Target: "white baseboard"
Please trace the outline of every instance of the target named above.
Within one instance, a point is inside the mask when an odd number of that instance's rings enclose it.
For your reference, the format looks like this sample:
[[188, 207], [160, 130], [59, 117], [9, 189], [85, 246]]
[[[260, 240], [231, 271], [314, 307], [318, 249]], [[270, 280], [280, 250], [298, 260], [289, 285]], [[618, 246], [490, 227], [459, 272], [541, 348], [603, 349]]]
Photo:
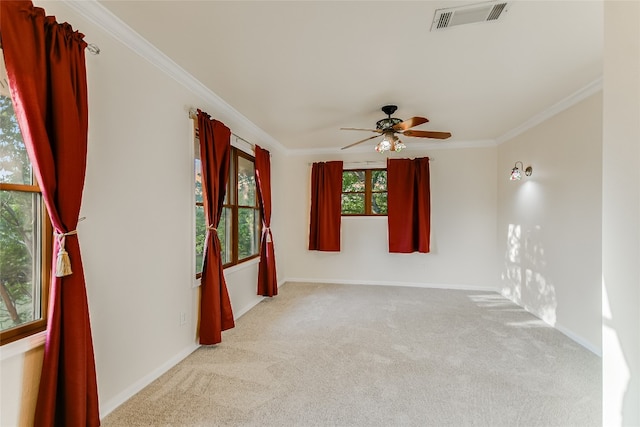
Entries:
[[320, 279], [314, 278], [289, 278], [284, 281], [287, 282], [316, 283], [338, 284], [355, 285], [397, 286], [402, 287], [413, 287], [426, 288], [441, 289], [460, 290], [475, 291], [494, 292], [499, 293], [499, 289], [485, 286], [479, 286], [463, 284], [449, 284], [427, 283], [388, 281], [353, 280]]
[[593, 353], [599, 357], [602, 357], [602, 350], [586, 340], [582, 337], [574, 333], [561, 325], [555, 324], [554, 328], [569, 338], [585, 348]]
[[[201, 346], [195, 342], [193, 344], [171, 358], [159, 367], [133, 384], [111, 399], [105, 402], [100, 405], [100, 415], [102, 419], [114, 410], [154, 381], [192, 353]], [[261, 301], [265, 298], [261, 298], [256, 298], [256, 300], [239, 310], [234, 310], [234, 319], [236, 320], [245, 314]], [[279, 287], [287, 283], [284, 281], [279, 283]]]
[[143, 389], [180, 362], [198, 348], [199, 348], [199, 345], [194, 343], [177, 354], [168, 360], [163, 364], [124, 390], [114, 397], [105, 402], [100, 405], [100, 416], [102, 420], [105, 417], [118, 407]]
[[602, 350], [598, 348], [594, 345], [580, 336], [576, 334], [570, 330], [557, 323], [552, 324], [545, 320], [534, 312], [522, 305], [512, 299], [502, 292], [499, 292], [502, 296], [542, 321], [546, 324], [560, 332], [575, 342], [593, 353], [599, 357], [602, 357]]
[[238, 319], [249, 311], [259, 303], [267, 297], [259, 297], [251, 303], [242, 308], [238, 310], [234, 309], [233, 312], [234, 316], [234, 320]]

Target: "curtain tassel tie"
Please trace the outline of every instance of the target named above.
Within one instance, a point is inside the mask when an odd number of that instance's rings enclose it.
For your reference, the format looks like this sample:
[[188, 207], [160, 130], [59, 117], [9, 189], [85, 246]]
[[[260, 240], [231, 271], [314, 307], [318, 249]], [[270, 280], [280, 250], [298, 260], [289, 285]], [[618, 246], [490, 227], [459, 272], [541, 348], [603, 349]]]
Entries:
[[209, 225], [208, 227], [207, 225], [207, 229], [213, 231], [217, 233], [217, 228], [212, 225]]
[[66, 237], [72, 235], [76, 235], [78, 230], [74, 230], [66, 233], [54, 232], [54, 236], [58, 239], [59, 247], [57, 255], [56, 264], [56, 271], [55, 273], [56, 277], [63, 277], [71, 275], [73, 272], [71, 268], [71, 261], [68, 253], [65, 248]]
[[272, 241], [271, 233], [270, 228], [271, 227], [265, 227], [264, 226], [263, 231], [266, 232], [266, 243], [271, 243]]

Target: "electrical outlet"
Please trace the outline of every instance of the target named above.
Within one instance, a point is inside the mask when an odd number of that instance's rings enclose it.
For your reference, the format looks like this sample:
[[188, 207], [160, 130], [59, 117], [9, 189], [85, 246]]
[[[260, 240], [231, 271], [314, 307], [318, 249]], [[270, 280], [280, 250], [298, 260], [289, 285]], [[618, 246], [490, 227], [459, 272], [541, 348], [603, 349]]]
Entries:
[[186, 314], [185, 312], [181, 312], [180, 315], [180, 326], [182, 326], [186, 324]]

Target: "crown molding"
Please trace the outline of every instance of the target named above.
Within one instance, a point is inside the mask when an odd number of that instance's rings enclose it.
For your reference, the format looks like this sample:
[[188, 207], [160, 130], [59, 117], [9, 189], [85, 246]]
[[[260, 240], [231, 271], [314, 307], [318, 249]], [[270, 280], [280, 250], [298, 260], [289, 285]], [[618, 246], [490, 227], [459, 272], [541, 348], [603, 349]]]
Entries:
[[549, 119], [563, 111], [573, 106], [592, 95], [603, 89], [603, 80], [601, 76], [584, 87], [543, 111], [532, 117], [520, 125], [508, 131], [504, 134], [496, 139], [497, 146], [504, 143]]
[[[339, 148], [293, 149], [287, 148], [227, 103], [210, 89], [149, 42], [96, 0], [61, 0], [69, 7], [84, 18], [106, 32], [203, 100], [224, 113], [235, 123], [239, 123], [241, 127], [267, 145], [272, 148], [288, 156], [346, 153]], [[406, 151], [416, 151], [467, 148], [481, 148], [499, 145], [532, 128], [602, 89], [602, 76], [593, 82], [499, 137], [493, 140], [436, 142], [428, 142], [417, 148], [408, 146]], [[369, 148], [360, 147], [349, 150], [350, 153], [369, 152]]]
[[81, 16], [106, 32], [156, 67], [165, 74], [172, 78], [190, 91], [228, 116], [233, 122], [238, 123], [249, 133], [257, 136], [261, 143], [265, 143], [271, 148], [285, 152], [289, 151], [282, 144], [227, 103], [210, 89], [157, 48], [96, 0], [63, 0], [64, 3]]

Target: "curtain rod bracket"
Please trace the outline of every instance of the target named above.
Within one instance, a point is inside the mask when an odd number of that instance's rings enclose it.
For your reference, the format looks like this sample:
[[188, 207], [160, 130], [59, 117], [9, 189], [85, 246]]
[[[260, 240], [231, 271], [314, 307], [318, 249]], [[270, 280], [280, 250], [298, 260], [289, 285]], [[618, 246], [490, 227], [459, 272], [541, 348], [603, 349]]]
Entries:
[[99, 55], [100, 53], [100, 49], [96, 44], [90, 43], [89, 43], [86, 48], [89, 52], [90, 53], [94, 55]]

